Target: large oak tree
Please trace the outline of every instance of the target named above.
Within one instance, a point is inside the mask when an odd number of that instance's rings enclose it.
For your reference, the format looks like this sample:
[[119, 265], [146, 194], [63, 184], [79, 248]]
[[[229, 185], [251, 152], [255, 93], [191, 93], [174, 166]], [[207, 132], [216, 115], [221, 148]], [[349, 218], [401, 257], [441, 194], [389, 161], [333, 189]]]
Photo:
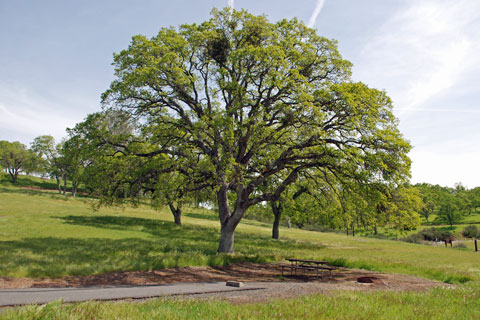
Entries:
[[338, 178], [366, 182], [396, 183], [408, 175], [410, 161], [407, 156], [410, 146], [397, 129], [397, 121], [393, 114], [391, 101], [384, 92], [350, 80], [351, 63], [343, 59], [337, 49], [336, 42], [319, 36], [316, 32], [295, 19], [271, 23], [263, 16], [254, 16], [245, 11], [225, 10], [221, 11], [213, 10], [211, 19], [203, 23], [162, 29], [155, 37], [134, 36], [129, 48], [114, 55], [115, 79], [102, 97], [105, 108], [126, 110], [141, 123], [144, 141], [143, 148], [126, 147], [123, 154], [152, 159], [161, 155], [189, 159], [186, 163], [201, 162], [201, 166], [191, 167], [192, 175], [203, 178], [195, 180], [212, 187], [215, 191], [221, 229], [218, 252], [234, 252], [234, 231], [248, 208], [260, 202], [278, 200], [287, 187], [296, 181], [300, 174], [309, 170], [322, 170]]

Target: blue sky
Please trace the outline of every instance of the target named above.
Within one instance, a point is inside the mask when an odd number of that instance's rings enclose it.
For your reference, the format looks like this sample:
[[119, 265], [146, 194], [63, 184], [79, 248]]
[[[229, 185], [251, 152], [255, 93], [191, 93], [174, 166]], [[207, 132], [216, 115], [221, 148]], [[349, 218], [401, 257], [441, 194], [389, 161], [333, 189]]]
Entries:
[[66, 127], [72, 127], [89, 113], [100, 111], [100, 94], [107, 89], [113, 79], [112, 54], [127, 47], [134, 34], [155, 35], [161, 27], [205, 21], [213, 7], [221, 8], [228, 5], [237, 9], [244, 8], [255, 14], [266, 14], [270, 20], [297, 17], [317, 30], [320, 35], [338, 40], [340, 52], [354, 64], [353, 78], [380, 89], [385, 89], [393, 99], [401, 130], [414, 147], [410, 155], [412, 159], [412, 183], [423, 182], [452, 186], [458, 181], [469, 187], [480, 186], [480, 62], [480, 1], [476, 0], [276, 0], [223, 0], [201, 1], [187, 0], [165, 1], [156, 0], [142, 1], [105, 0], [101, 1], [46, 0], [40, 1], [0, 0], [0, 140], [20, 141], [28, 145], [37, 135], [50, 134], [59, 140], [64, 136]]

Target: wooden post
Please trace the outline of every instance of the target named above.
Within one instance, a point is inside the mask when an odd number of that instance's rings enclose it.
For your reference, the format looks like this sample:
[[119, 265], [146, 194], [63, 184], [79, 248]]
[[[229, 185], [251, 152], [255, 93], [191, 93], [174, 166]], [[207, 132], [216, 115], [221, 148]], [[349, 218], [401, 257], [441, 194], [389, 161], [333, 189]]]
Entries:
[[475, 252], [479, 251], [478, 250], [477, 241], [476, 237], [474, 240]]

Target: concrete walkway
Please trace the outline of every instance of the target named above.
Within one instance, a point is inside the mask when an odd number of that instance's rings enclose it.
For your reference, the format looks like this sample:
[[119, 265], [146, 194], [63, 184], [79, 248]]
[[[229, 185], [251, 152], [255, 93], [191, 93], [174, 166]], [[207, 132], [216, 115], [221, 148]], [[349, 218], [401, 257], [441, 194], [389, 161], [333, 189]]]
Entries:
[[109, 300], [126, 299], [130, 298], [137, 299], [166, 296], [185, 295], [191, 295], [209, 293], [254, 290], [258, 290], [262, 289], [261, 284], [251, 284], [247, 283], [241, 288], [226, 286], [226, 282], [210, 282], [206, 283], [186, 283], [166, 285], [144, 286], [99, 287], [73, 288], [37, 288], [15, 289], [0, 289], [0, 306], [13, 306], [31, 304], [42, 304], [61, 299], [66, 302], [78, 302], [92, 300]]

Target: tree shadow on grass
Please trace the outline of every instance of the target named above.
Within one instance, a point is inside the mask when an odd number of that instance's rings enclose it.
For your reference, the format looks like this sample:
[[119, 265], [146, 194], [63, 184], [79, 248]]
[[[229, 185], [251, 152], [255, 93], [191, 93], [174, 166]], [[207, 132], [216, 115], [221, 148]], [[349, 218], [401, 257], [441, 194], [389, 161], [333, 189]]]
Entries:
[[33, 196], [47, 196], [52, 199], [61, 200], [65, 201], [73, 197], [67, 194], [67, 196], [59, 194], [57, 190], [47, 190], [31, 189], [23, 188], [19, 187], [11, 188], [0, 187], [0, 193], [13, 194], [21, 194]]
[[70, 199], [92, 199], [92, 197], [84, 194], [77, 193], [76, 197], [72, 197], [71, 192], [67, 191], [66, 195], [61, 194], [55, 189], [38, 189], [26, 187], [22, 187], [6, 188], [0, 186], [0, 193], [13, 194], [23, 194], [33, 196], [42, 196], [46, 197], [47, 196], [52, 199], [66, 201]]
[[55, 190], [57, 186], [55, 182], [51, 180], [44, 180], [39, 178], [35, 179], [29, 176], [20, 175], [19, 174], [18, 179], [16, 184], [13, 183], [9, 175], [4, 175], [2, 178], [0, 175], [0, 185], [20, 187], [23, 186], [33, 186], [46, 189], [50, 189]]
[[[218, 215], [214, 214], [203, 213], [193, 212], [184, 212], [183, 215], [187, 217], [215, 221], [219, 221]], [[261, 221], [250, 219], [249, 219], [245, 217], [242, 219], [242, 223], [245, 224], [270, 228], [271, 226], [272, 225]]]
[[219, 219], [217, 215], [204, 213], [190, 212], [184, 212], [183, 215], [189, 217], [200, 219], [216, 221], [220, 220]]
[[49, 194], [53, 193], [53, 191], [49, 191], [34, 189], [24, 189], [19, 187], [17, 188], [10, 188], [0, 187], [0, 193], [5, 193], [14, 194], [12, 193], [19, 194], [35, 195], [39, 195], [46, 196], [44, 195]]
[[58, 277], [68, 275], [81, 275], [96, 274], [115, 271], [152, 270], [182, 266], [221, 266], [242, 261], [263, 263], [278, 260], [306, 250], [319, 250], [318, 245], [290, 240], [274, 241], [268, 237], [236, 232], [236, 255], [216, 254], [219, 236], [219, 231], [213, 228], [194, 226], [177, 226], [173, 223], [159, 220], [128, 217], [102, 216], [68, 216], [58, 218], [64, 220], [67, 224], [99, 228], [99, 232], [103, 229], [142, 231], [153, 236], [153, 239], [126, 238], [124, 239], [82, 238], [60, 238], [50, 237], [28, 238], [20, 240], [0, 242], [0, 276], [9, 276], [23, 274], [29, 277]]

